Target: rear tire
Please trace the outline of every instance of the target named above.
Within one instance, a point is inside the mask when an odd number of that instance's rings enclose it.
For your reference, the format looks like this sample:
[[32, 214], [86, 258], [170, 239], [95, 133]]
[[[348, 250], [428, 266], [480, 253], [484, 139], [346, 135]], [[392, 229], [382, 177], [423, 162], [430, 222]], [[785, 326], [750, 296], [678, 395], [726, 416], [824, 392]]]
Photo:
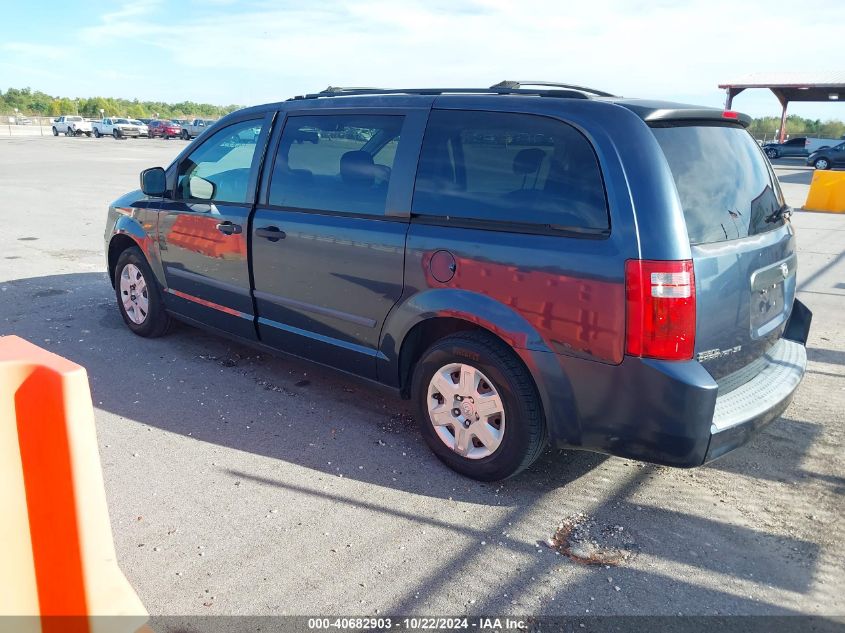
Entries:
[[493, 481], [508, 478], [527, 468], [538, 458], [546, 444], [546, 426], [539, 395], [530, 373], [510, 348], [489, 333], [476, 331], [451, 335], [433, 344], [422, 356], [414, 368], [411, 389], [413, 403], [419, 428], [428, 445], [438, 458], [456, 472], [480, 481]]
[[190, 137], [187, 131], [185, 130], [183, 130], [181, 134], [181, 138], [184, 140], [190, 140]]
[[165, 309], [161, 289], [141, 250], [137, 247], [130, 247], [120, 254], [114, 272], [114, 283], [119, 311], [128, 328], [137, 335], [149, 338], [162, 336], [168, 331], [172, 319]]
[[95, 128], [93, 131], [94, 137], [99, 139], [101, 136], [101, 134], [98, 128]]

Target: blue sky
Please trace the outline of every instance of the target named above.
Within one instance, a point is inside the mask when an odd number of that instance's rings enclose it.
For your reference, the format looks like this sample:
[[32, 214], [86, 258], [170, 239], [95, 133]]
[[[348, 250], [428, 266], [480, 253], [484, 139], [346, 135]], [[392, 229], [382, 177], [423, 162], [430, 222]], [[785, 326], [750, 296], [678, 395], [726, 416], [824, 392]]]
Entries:
[[[687, 0], [567, 2], [563, 0], [396, 0], [322, 1], [150, 0], [81, 3], [43, 0], [33, 5], [20, 2], [3, 9], [0, 25], [0, 89], [29, 86], [56, 95], [75, 97], [100, 95], [153, 100], [251, 104], [273, 101], [335, 85], [397, 86], [487, 86], [503, 79], [541, 79], [586, 85], [628, 96], [659, 98], [717, 106], [725, 102], [718, 83], [754, 72], [845, 72], [845, 49], [842, 45], [845, 3], [827, 3], [821, 11], [795, 1]], [[733, 107], [756, 116], [780, 114], [778, 101], [766, 90], [740, 94]], [[845, 118], [845, 102], [833, 104], [792, 104], [789, 112], [815, 118]]]

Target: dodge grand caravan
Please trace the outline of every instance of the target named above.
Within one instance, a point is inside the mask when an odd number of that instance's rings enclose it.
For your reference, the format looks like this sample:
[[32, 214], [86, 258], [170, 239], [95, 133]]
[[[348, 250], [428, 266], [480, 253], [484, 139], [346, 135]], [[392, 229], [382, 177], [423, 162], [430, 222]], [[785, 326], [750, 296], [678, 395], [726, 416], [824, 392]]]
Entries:
[[458, 472], [482, 480], [504, 479], [531, 465], [546, 445], [579, 448], [679, 467], [699, 466], [738, 446], [784, 411], [804, 374], [811, 314], [796, 298], [796, 242], [788, 208], [768, 160], [745, 129], [750, 119], [735, 112], [664, 102], [628, 99], [577, 86], [504, 82], [488, 89], [335, 89], [234, 112], [186, 147], [170, 166], [142, 171], [141, 187], [111, 204], [105, 233], [108, 270], [125, 324], [140, 337], [162, 336], [173, 317], [266, 349], [296, 355], [387, 385], [412, 400], [423, 436], [437, 457]]

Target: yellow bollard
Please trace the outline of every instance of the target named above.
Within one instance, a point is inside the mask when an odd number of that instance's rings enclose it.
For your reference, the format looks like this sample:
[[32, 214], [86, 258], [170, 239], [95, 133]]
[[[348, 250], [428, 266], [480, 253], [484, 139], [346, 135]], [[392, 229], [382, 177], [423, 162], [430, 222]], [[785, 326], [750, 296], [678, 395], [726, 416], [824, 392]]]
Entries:
[[96, 439], [93, 410], [86, 372], [82, 367], [14, 336], [0, 337], [0, 537], [0, 630], [52, 633], [130, 633], [138, 630], [148, 620], [146, 611], [117, 564], [110, 525]]
[[838, 213], [845, 213], [845, 171], [833, 171], [815, 170], [805, 204], [803, 210]]

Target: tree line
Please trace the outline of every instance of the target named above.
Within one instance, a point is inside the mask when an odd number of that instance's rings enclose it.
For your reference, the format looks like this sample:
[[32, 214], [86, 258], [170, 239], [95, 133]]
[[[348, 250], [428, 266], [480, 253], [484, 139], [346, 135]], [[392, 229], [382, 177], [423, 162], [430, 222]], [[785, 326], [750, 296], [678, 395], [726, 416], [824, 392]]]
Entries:
[[[78, 114], [85, 117], [99, 118], [101, 109], [107, 115], [134, 118], [150, 118], [156, 115], [160, 118], [181, 118], [196, 116], [213, 118], [222, 116], [242, 107], [238, 105], [219, 106], [188, 101], [170, 103], [99, 97], [74, 99], [52, 96], [40, 91], [25, 88], [21, 89], [9, 88], [6, 92], [0, 91], [0, 115], [13, 114], [16, 107], [21, 114], [28, 116], [59, 116], [65, 114]], [[791, 136], [807, 135], [838, 139], [845, 135], [845, 123], [833, 119], [824, 121], [804, 118], [797, 115], [790, 115], [787, 119], [787, 133]], [[754, 119], [748, 130], [755, 136], [772, 136], [779, 131], [780, 118], [772, 116]]]
[[[804, 136], [838, 139], [845, 135], [845, 123], [839, 120], [830, 119], [825, 121], [804, 118], [797, 115], [789, 115], [787, 119], [786, 130], [789, 137]], [[781, 122], [780, 117], [767, 117], [755, 118], [749, 127], [749, 131], [755, 136], [772, 136], [779, 131]]]
[[183, 118], [191, 116], [197, 116], [213, 118], [220, 117], [242, 107], [238, 105], [221, 106], [187, 101], [172, 103], [132, 100], [117, 98], [95, 97], [74, 99], [52, 96], [38, 90], [9, 88], [6, 92], [0, 91], [0, 115], [13, 115], [16, 107], [22, 115], [52, 117], [70, 114], [78, 114], [85, 117], [100, 118], [102, 109], [106, 116], [120, 116], [132, 118], [151, 118], [156, 115], [160, 118]]

